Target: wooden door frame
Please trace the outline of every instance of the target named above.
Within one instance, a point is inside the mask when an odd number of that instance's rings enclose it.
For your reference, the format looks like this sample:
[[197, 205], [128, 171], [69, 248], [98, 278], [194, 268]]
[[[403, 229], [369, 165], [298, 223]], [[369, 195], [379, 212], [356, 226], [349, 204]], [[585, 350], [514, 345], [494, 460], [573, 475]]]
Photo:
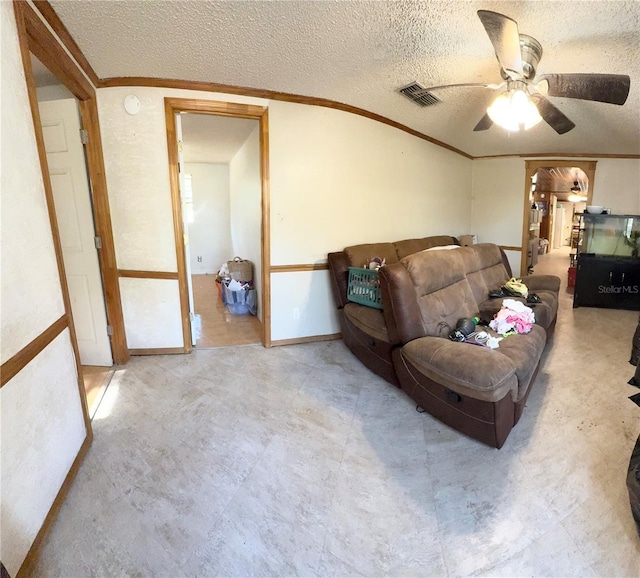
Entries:
[[70, 301], [57, 225], [39, 112], [35, 83], [32, 71], [30, 57], [31, 53], [44, 64], [78, 100], [83, 127], [88, 133], [89, 141], [85, 149], [96, 236], [101, 237], [102, 247], [98, 252], [108, 324], [112, 327], [111, 344], [113, 363], [124, 364], [129, 358], [122, 308], [103, 155], [95, 88], [87, 78], [78, 65], [68, 54], [34, 9], [26, 1], [14, 0], [14, 6], [22, 59], [26, 80], [52, 230], [65, 308], [69, 317], [73, 346], [76, 353], [76, 361], [80, 367], [76, 335], [72, 320]]
[[527, 271], [527, 251], [529, 235], [530, 217], [530, 206], [531, 178], [539, 169], [547, 167], [577, 167], [583, 170], [588, 178], [589, 186], [587, 198], [587, 205], [591, 204], [592, 200], [595, 181], [595, 173], [597, 161], [589, 160], [567, 160], [547, 159], [545, 160], [531, 160], [525, 161], [524, 205], [523, 210], [522, 241], [521, 266], [520, 272], [521, 276], [526, 275]]
[[179, 182], [178, 153], [175, 119], [175, 115], [181, 112], [205, 114], [238, 118], [259, 120], [259, 128], [261, 188], [261, 276], [262, 294], [261, 298], [262, 316], [262, 343], [264, 347], [271, 347], [270, 235], [269, 140], [268, 108], [264, 106], [250, 105], [218, 101], [174, 98], [165, 97], [164, 101], [166, 122], [169, 167], [179, 288], [183, 335], [184, 353], [192, 352], [191, 333], [191, 324], [189, 310], [183, 221]]

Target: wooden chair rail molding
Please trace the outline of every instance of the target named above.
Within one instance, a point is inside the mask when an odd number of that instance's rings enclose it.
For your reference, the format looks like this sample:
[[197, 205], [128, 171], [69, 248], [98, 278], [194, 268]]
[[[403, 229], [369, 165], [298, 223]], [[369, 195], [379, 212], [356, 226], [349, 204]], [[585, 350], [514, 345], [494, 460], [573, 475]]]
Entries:
[[69, 326], [68, 317], [64, 314], [42, 333], [3, 364], [0, 368], [0, 387], [2, 387], [14, 377], [54, 340], [65, 329]]
[[302, 264], [280, 265], [272, 265], [270, 269], [272, 273], [301, 272], [310, 271], [315, 271], [328, 270], [328, 263], [313, 263], [311, 264]]
[[153, 279], [178, 280], [178, 272], [147, 271], [143, 270], [122, 270], [118, 269], [118, 276], [121, 278], [130, 278]]

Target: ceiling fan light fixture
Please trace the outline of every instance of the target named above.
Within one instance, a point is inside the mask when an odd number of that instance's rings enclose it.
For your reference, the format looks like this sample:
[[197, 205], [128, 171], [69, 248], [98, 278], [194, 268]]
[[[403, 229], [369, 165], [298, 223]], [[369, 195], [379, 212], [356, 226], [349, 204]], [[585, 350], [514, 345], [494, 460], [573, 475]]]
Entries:
[[503, 128], [511, 132], [517, 132], [523, 130], [527, 130], [538, 124], [542, 119], [537, 108], [530, 98], [526, 91], [519, 88], [515, 89], [511, 89], [499, 95], [487, 110], [487, 112], [492, 121]]
[[581, 194], [571, 193], [568, 198], [569, 202], [575, 203], [582, 202], [586, 202], [587, 200], [587, 196], [579, 195]]

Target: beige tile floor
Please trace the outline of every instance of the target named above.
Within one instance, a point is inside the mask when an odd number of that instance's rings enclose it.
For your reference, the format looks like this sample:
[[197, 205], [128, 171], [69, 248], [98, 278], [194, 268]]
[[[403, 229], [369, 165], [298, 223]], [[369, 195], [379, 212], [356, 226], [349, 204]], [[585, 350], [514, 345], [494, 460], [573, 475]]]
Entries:
[[637, 312], [571, 307], [571, 295], [566, 292], [567, 255], [555, 252], [543, 258], [535, 271], [558, 270], [564, 278], [559, 323], [523, 416], [501, 450], [486, 447], [415, 411], [415, 405], [401, 392], [365, 370], [340, 341], [266, 349], [250, 346], [195, 351], [192, 355], [136, 358], [115, 374], [94, 420], [95, 441], [42, 548], [33, 576], [470, 576], [640, 576], [640, 545], [630, 513], [625, 478], [630, 453], [640, 429], [640, 409], [627, 398], [638, 390], [626, 384], [633, 371], [628, 361]]

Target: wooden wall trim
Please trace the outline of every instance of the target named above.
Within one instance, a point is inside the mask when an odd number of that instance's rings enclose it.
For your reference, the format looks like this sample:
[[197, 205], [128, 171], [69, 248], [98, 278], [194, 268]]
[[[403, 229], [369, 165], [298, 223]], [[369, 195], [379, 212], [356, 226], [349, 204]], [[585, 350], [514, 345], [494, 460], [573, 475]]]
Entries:
[[99, 78], [73, 38], [53, 8], [47, 0], [32, 0], [35, 6], [45, 20], [51, 27], [60, 40], [62, 42], [78, 65], [96, 87], [99, 83]]
[[467, 158], [472, 159], [473, 157], [463, 151], [409, 127], [385, 117], [358, 107], [327, 99], [268, 90], [206, 82], [142, 77], [112, 77], [99, 80], [98, 88], [134, 86], [181, 89], [199, 91], [216, 92], [268, 99], [286, 102], [324, 107], [351, 113], [382, 123], [402, 131]]
[[148, 348], [130, 349], [129, 351], [130, 355], [136, 356], [159, 355], [178, 354], [182, 354], [187, 353], [183, 348], [179, 347], [177, 348]]
[[271, 272], [273, 273], [303, 272], [310, 271], [315, 271], [328, 270], [328, 263], [313, 263], [311, 264], [302, 264], [280, 265], [271, 265]]
[[23, 578], [31, 575], [37, 556], [40, 547], [46, 535], [53, 524], [59, 511], [62, 506], [82, 464], [92, 442], [92, 434], [90, 429], [77, 455], [44, 520], [42, 525], [35, 538], [21, 566], [16, 575], [16, 578]]
[[179, 278], [177, 272], [148, 271], [140, 270], [118, 270], [118, 276], [121, 278], [130, 278], [153, 279], [178, 280]]
[[14, 0], [14, 8], [16, 17], [20, 22], [19, 30], [28, 38], [28, 49], [77, 97], [81, 100], [90, 98], [94, 93], [94, 88], [84, 75], [71, 59], [65, 50], [31, 6], [25, 0]]
[[513, 246], [499, 245], [500, 248], [506, 251], [522, 251], [522, 247], [520, 246]]
[[518, 154], [490, 155], [473, 157], [473, 160], [478, 160], [504, 158], [540, 158], [547, 157], [552, 158], [556, 157], [561, 158], [566, 158], [589, 159], [593, 158], [622, 159], [640, 159], [640, 155], [627, 154], [583, 153], [538, 153]]
[[259, 117], [260, 127], [260, 133], [259, 137], [261, 182], [262, 191], [261, 204], [261, 242], [262, 250], [261, 254], [262, 314], [263, 346], [269, 349], [272, 345], [271, 338], [271, 257], [270, 204], [270, 166], [269, 161], [270, 157], [269, 146], [269, 111], [266, 107]]
[[110, 338], [114, 363], [121, 365], [126, 363], [129, 357], [120, 289], [110, 208], [107, 185], [96, 97], [80, 102], [81, 114], [84, 128], [88, 131], [89, 140], [85, 147], [85, 151], [89, 173], [91, 177], [91, 193], [95, 232], [102, 240], [102, 248], [98, 251], [108, 323], [112, 329], [112, 334]]
[[165, 98], [165, 121], [167, 138], [168, 156], [174, 235], [174, 240], [176, 255], [179, 293], [184, 350], [187, 354], [192, 351], [191, 322], [190, 318], [187, 274], [181, 196], [180, 198], [179, 164], [177, 141], [177, 133], [175, 121], [175, 115], [178, 110], [175, 106], [173, 101]]
[[342, 337], [341, 333], [334, 333], [336, 334], [331, 334], [311, 336], [296, 338], [277, 340], [273, 341], [272, 344], [274, 346], [279, 346], [299, 344], [306, 343], [326, 341], [339, 339]]
[[0, 387], [2, 387], [14, 377], [23, 369], [57, 337], [69, 324], [67, 315], [64, 314], [48, 328], [8, 360], [1, 365], [0, 370]]

